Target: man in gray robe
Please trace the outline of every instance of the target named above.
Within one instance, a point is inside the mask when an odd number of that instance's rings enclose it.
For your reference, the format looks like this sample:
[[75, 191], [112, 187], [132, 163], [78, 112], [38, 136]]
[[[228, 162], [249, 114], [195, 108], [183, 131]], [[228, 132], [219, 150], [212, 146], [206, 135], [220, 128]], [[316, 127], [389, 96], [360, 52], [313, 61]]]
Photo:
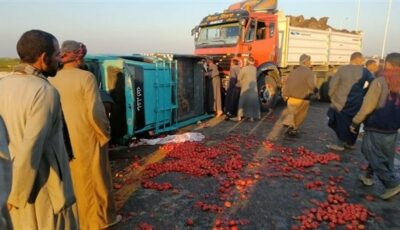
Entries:
[[241, 89], [240, 95], [238, 112], [237, 119], [239, 122], [243, 116], [251, 121], [255, 119], [260, 119], [261, 115], [260, 108], [260, 104], [258, 96], [257, 83], [257, 75], [256, 77], [257, 70], [253, 63], [255, 63], [254, 58], [250, 57], [247, 61], [248, 65], [240, 70], [238, 78], [238, 85]]

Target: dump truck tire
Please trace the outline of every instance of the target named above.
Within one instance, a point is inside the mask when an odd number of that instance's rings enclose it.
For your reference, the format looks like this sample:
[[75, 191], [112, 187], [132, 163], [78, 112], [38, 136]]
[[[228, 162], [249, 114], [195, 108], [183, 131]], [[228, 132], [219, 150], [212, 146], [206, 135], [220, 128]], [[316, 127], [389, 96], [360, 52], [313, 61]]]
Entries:
[[277, 74], [275, 73], [270, 73], [274, 71], [273, 70], [266, 74], [261, 72], [257, 78], [257, 82], [259, 95], [260, 107], [262, 112], [264, 112], [274, 108], [281, 97], [281, 91], [279, 86], [274, 76], [270, 75], [273, 74]]
[[320, 86], [319, 93], [320, 97], [320, 101], [325, 102], [330, 102], [330, 98], [328, 93], [329, 91], [329, 84], [331, 77], [329, 77], [327, 81], [326, 81]]

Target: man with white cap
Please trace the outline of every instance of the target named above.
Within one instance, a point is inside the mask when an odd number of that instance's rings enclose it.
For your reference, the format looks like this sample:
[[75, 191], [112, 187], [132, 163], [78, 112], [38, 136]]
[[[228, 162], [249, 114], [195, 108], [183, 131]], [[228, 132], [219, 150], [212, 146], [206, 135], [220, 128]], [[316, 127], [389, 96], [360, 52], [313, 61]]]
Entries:
[[257, 87], [257, 75], [256, 77], [257, 70], [254, 65], [255, 61], [253, 57], [249, 57], [247, 60], [247, 66], [246, 66], [240, 70], [238, 78], [238, 85], [241, 89], [239, 103], [238, 107], [237, 120], [241, 122], [242, 117], [248, 118], [250, 122], [255, 120], [253, 119], [260, 119], [261, 115]]
[[298, 129], [304, 121], [307, 115], [309, 107], [309, 101], [310, 95], [317, 92], [316, 82], [314, 73], [310, 70], [311, 62], [311, 57], [306, 54], [302, 54], [299, 59], [299, 66], [294, 70], [290, 73], [283, 87], [282, 93], [284, 97], [288, 98], [287, 103], [287, 115], [282, 123], [288, 127], [286, 133], [290, 136], [297, 136], [298, 132]]
[[84, 44], [79, 42], [69, 40], [63, 43], [61, 49], [61, 58], [64, 66], [50, 82], [59, 91], [61, 98], [61, 104], [71, 143], [74, 158], [70, 163], [74, 187], [77, 203], [80, 229], [102, 229], [107, 228], [119, 222], [122, 216], [116, 216], [116, 210], [115, 203], [113, 199], [111, 169], [110, 171], [107, 147], [110, 137], [110, 124], [103, 104], [101, 100], [95, 77], [92, 73], [78, 68], [84, 63], [83, 59], [86, 54], [86, 48]]

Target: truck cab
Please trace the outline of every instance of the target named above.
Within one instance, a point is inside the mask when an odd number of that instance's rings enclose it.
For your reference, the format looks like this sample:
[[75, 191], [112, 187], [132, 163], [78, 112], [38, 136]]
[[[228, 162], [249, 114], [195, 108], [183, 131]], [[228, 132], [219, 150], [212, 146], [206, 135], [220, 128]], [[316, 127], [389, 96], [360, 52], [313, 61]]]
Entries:
[[[192, 32], [195, 38], [195, 54], [212, 58], [226, 76], [229, 74], [230, 63], [233, 58], [240, 59], [243, 67], [249, 55], [255, 59], [257, 70], [257, 81], [261, 105], [262, 109], [267, 109], [274, 106], [280, 95], [280, 90], [286, 76], [299, 65], [299, 57], [304, 53], [310, 55], [312, 68], [316, 76], [317, 86], [321, 87], [340, 66], [348, 64], [351, 54], [362, 50], [363, 33], [359, 31], [351, 31], [336, 29], [328, 25], [328, 17], [323, 17], [318, 20], [313, 17], [306, 19], [302, 16], [289, 16], [277, 10], [277, 0], [247, 0], [232, 5], [222, 13], [206, 16]], [[328, 98], [326, 91], [320, 91], [321, 98]], [[227, 85], [227, 78], [223, 79], [223, 85]]]
[[[241, 60], [242, 67], [245, 63], [247, 58], [251, 56], [256, 60], [255, 64], [258, 69], [258, 85], [261, 105], [263, 109], [267, 109], [272, 106], [276, 102], [280, 84], [279, 69], [275, 66], [278, 59], [278, 39], [277, 16], [274, 12], [254, 12], [241, 9], [230, 11], [226, 11], [222, 13], [207, 16], [202, 21], [193, 31], [195, 39], [195, 55], [211, 57], [220, 68], [226, 76], [229, 75], [230, 62], [234, 58]], [[224, 78], [222, 84], [223, 86], [227, 86], [228, 78]]]
[[231, 59], [234, 57], [244, 60], [251, 55], [256, 61], [256, 67], [266, 63], [276, 63], [277, 59], [277, 16], [273, 14], [253, 12], [249, 12], [245, 10], [237, 10], [235, 11], [207, 16], [194, 31], [195, 39], [195, 54], [200, 55], [213, 57], [214, 61], [227, 73]]

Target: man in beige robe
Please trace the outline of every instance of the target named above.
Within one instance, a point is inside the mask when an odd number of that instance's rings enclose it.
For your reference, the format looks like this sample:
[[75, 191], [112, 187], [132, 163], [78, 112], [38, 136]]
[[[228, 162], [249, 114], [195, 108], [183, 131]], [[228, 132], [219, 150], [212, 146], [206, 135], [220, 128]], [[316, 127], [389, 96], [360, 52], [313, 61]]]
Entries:
[[218, 69], [218, 67], [210, 57], [209, 59], [207, 59], [209, 73], [207, 73], [208, 77], [212, 79], [212, 83], [214, 103], [214, 107], [213, 107], [217, 117], [221, 116], [223, 114], [221, 98], [221, 81]]
[[3, 120], [0, 115], [0, 229], [7, 230], [12, 229], [12, 225], [7, 206], [7, 201], [11, 187], [11, 170], [12, 172], [11, 164], [11, 160], [8, 148], [8, 137]]
[[106, 228], [120, 221], [121, 216], [116, 216], [116, 209], [112, 189], [112, 180], [108, 157], [107, 146], [110, 136], [110, 124], [103, 104], [101, 100], [95, 77], [92, 73], [79, 68], [86, 53], [86, 47], [81, 43], [74, 41], [66, 41], [62, 44], [61, 51], [61, 55], [64, 65], [63, 69], [58, 72], [55, 78], [51, 79], [51, 84], [56, 87], [60, 94], [62, 108], [71, 143], [74, 158], [70, 163], [73, 179], [74, 188], [76, 196], [81, 229], [101, 229]]
[[59, 63], [59, 47], [56, 37], [46, 32], [38, 30], [32, 30], [23, 34], [17, 44], [17, 50], [22, 63], [14, 68], [14, 72], [0, 79], [0, 113], [5, 125], [9, 142], [8, 147], [12, 162], [12, 183], [7, 203], [14, 229], [77, 229], [77, 221], [74, 215], [73, 208], [75, 201], [70, 172], [68, 164], [68, 158], [63, 141], [60, 102], [59, 95], [54, 87], [48, 83], [47, 77], [56, 75]]
[[307, 116], [310, 102], [309, 101], [311, 95], [318, 92], [316, 85], [315, 75], [310, 68], [311, 66], [311, 56], [306, 54], [302, 54], [299, 59], [299, 66], [294, 70], [290, 73], [283, 87], [282, 93], [283, 97], [287, 98], [287, 115], [282, 123], [287, 126], [286, 134], [295, 138], [298, 134], [298, 130], [305, 120]]

